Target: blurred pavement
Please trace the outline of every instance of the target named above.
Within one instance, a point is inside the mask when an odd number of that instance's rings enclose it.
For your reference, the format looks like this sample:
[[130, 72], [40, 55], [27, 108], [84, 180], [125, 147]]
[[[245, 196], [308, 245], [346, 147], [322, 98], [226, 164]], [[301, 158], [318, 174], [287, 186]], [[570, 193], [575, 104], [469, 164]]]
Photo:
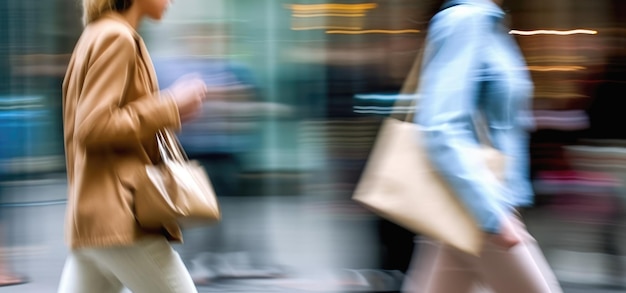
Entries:
[[[376, 240], [367, 223], [369, 217], [356, 215], [349, 216], [331, 213], [320, 204], [311, 204], [310, 200], [302, 196], [287, 197], [264, 197], [226, 198], [221, 201], [224, 210], [234, 216], [227, 226], [245, 233], [246, 220], [255, 220], [256, 215], [246, 212], [236, 213], [242, 206], [265, 211], [266, 239], [273, 260], [289, 268], [290, 276], [281, 279], [231, 280], [217, 281], [210, 286], [198, 288], [203, 292], [347, 292], [328, 280], [336, 280], [333, 272], [340, 272], [342, 268], [368, 269], [375, 266], [373, 257], [362, 257], [374, 255]], [[9, 184], [8, 191], [2, 198], [0, 214], [6, 222], [9, 244], [3, 250], [11, 259], [16, 272], [27, 275], [32, 281], [25, 285], [0, 288], [0, 293], [11, 292], [33, 292], [42, 293], [55, 292], [61, 272], [67, 250], [63, 242], [63, 227], [64, 201], [66, 189], [65, 181], [59, 178]], [[565, 285], [565, 293], [593, 293], [626, 292], [622, 290], [580, 285]], [[531, 220], [529, 227], [540, 241], [555, 231], [547, 225], [533, 225]], [[537, 218], [541, 215], [533, 215], [532, 220], [544, 223]], [[184, 256], [184, 247], [177, 247]], [[555, 241], [545, 240], [548, 246]], [[368, 292], [355, 289], [350, 292]]]

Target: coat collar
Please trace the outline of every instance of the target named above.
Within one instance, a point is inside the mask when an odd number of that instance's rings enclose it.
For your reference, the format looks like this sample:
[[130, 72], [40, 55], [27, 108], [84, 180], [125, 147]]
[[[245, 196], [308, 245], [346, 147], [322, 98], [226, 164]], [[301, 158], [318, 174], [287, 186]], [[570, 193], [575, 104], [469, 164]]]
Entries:
[[158, 90], [158, 81], [156, 77], [155, 70], [150, 56], [145, 44], [143, 40], [139, 34], [131, 24], [119, 13], [114, 11], [110, 11], [102, 15], [101, 19], [108, 19], [119, 23], [127, 27], [131, 33], [136, 42], [137, 48], [137, 52], [142, 64], [148, 72], [151, 72], [148, 82], [151, 88], [151, 90], [156, 91]]
[[137, 40], [141, 39], [138, 33], [134, 27], [119, 13], [114, 11], [110, 11], [105, 13], [100, 17], [104, 19], [109, 19], [117, 22], [127, 27], [132, 34], [135, 39]]

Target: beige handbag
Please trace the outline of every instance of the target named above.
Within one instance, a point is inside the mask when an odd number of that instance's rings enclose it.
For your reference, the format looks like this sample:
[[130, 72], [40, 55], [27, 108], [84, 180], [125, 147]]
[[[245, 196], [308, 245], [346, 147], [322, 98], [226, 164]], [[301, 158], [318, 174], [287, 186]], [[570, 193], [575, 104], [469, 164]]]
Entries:
[[[416, 124], [391, 118], [384, 121], [366, 167], [352, 198], [379, 215], [411, 231], [443, 242], [465, 252], [478, 256], [482, 246], [483, 234], [473, 218], [431, 164], [424, 149], [420, 126]], [[476, 155], [484, 157], [491, 169], [502, 174], [504, 159], [500, 153], [489, 147], [475, 150]]]
[[150, 229], [159, 229], [164, 226], [176, 223], [185, 228], [213, 223], [220, 220], [221, 216], [220, 210], [216, 196], [210, 181], [204, 169], [195, 161], [189, 161], [187, 157], [175, 136], [168, 130], [162, 130], [157, 133], [158, 148], [163, 161], [156, 165], [145, 165], [147, 180], [145, 180], [147, 186], [143, 186], [141, 192], [137, 192], [135, 196], [135, 215], [140, 226]]
[[[404, 121], [392, 118], [386, 119], [382, 125], [364, 171], [352, 198], [380, 216], [413, 232], [442, 242], [472, 255], [479, 255], [484, 237], [476, 222], [444, 180], [431, 164], [423, 144], [423, 138], [420, 125], [409, 122], [412, 115], [407, 115]], [[468, 150], [469, 153], [484, 157], [490, 169], [499, 177], [503, 174], [505, 159], [503, 155], [491, 147], [486, 146], [475, 150]], [[409, 76], [417, 79], [417, 68], [421, 67], [419, 56]]]

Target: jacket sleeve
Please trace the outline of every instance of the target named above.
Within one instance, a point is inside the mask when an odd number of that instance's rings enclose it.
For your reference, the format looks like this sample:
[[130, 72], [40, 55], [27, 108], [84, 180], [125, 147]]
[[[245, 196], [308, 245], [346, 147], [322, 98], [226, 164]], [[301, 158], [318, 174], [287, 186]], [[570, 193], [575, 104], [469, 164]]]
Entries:
[[127, 88], [132, 85], [132, 80], [135, 74], [135, 64], [138, 57], [134, 38], [128, 33], [114, 31], [105, 33], [96, 40], [89, 59], [77, 107], [75, 124], [76, 134], [76, 140], [87, 148], [101, 148], [102, 146], [118, 148], [132, 147], [140, 144], [142, 140], [154, 135], [159, 129], [167, 127], [180, 129], [180, 119], [175, 102], [163, 92], [155, 92], [125, 104]]
[[484, 35], [487, 30], [487, 17], [470, 7], [459, 6], [447, 10], [436, 16], [432, 21], [424, 57], [419, 92], [420, 99], [419, 110], [416, 120], [423, 128], [426, 147], [429, 157], [436, 168], [457, 194], [484, 231], [495, 233], [499, 231], [503, 210], [502, 200], [504, 187], [490, 172], [482, 159], [469, 151], [479, 147], [473, 124], [473, 115], [477, 108], [480, 78], [479, 74], [480, 66], [481, 45], [485, 40]]

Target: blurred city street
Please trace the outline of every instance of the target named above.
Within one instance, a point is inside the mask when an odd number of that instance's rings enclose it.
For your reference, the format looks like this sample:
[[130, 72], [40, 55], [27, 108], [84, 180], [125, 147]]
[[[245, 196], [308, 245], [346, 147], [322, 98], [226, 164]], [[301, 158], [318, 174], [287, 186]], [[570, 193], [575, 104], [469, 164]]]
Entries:
[[[201, 292], [376, 292], [366, 289], [366, 283], [354, 284], [349, 288], [338, 283], [334, 275], [339, 275], [347, 269], [367, 269], [375, 266], [372, 257], [376, 243], [365, 216], [342, 217], [334, 216], [325, 208], [315, 208], [316, 204], [308, 203], [301, 197], [267, 197], [233, 198], [227, 197], [221, 201], [225, 212], [235, 205], [240, 208], [247, 203], [259, 211], [264, 208], [269, 211], [264, 232], [251, 231], [245, 227], [256, 216], [250, 212], [237, 214], [238, 219], [225, 224], [229, 227], [238, 227], [239, 233], [252, 233], [260, 241], [269, 240], [267, 253], [271, 254], [274, 261], [286, 267], [288, 272], [283, 278], [267, 279], [227, 279], [217, 280], [208, 286], [199, 287]], [[9, 256], [16, 271], [29, 277], [31, 281], [25, 285], [0, 288], [0, 292], [33, 292], [42, 293], [55, 292], [60, 276], [67, 250], [63, 242], [63, 218], [66, 187], [63, 177], [52, 178], [27, 182], [9, 182], [6, 195], [2, 199], [1, 215], [5, 221], [10, 242], [2, 251]], [[548, 222], [537, 213], [529, 216], [529, 228], [543, 244], [550, 245], [561, 239], [553, 239], [555, 227], [549, 227]], [[626, 291], [599, 286], [565, 283], [564, 288], [566, 293], [609, 293]], [[592, 262], [582, 263], [578, 262], [578, 266], [589, 270], [586, 274], [591, 276]], [[193, 245], [194, 231], [190, 231], [187, 236], [187, 245]], [[552, 261], [565, 261], [552, 254], [547, 256]], [[185, 256], [186, 246], [176, 246], [180, 253]], [[576, 233], [574, 228], [567, 233]]]
[[[199, 76], [211, 94], [197, 118], [185, 124], [177, 135], [187, 155], [206, 169], [220, 202], [224, 219], [217, 225], [185, 231], [185, 244], [174, 245], [202, 292], [397, 292], [410, 260], [412, 233], [369, 212], [351, 199], [364, 171], [384, 118], [406, 118], [422, 112], [424, 97], [417, 89], [420, 79], [418, 62], [427, 43], [430, 19], [442, 6], [443, 0], [300, 1], [280, 0], [175, 0], [161, 22], [144, 21], [135, 29], [148, 49], [158, 89], [170, 89], [182, 76]], [[518, 123], [529, 132], [528, 174], [536, 194], [536, 206], [524, 212], [524, 219], [567, 293], [626, 293], [626, 99], [622, 98], [626, 89], [626, 0], [510, 0], [500, 1], [506, 16], [498, 27], [518, 45], [525, 63], [510, 67], [533, 80], [532, 106], [517, 117], [509, 113], [517, 103], [501, 102], [505, 115], [487, 115]], [[66, 140], [67, 118], [62, 87], [74, 48], [83, 32], [82, 8], [78, 0], [0, 0], [0, 240], [0, 253], [11, 263], [8, 269], [28, 278], [27, 285], [0, 287], [0, 292], [55, 293], [68, 251], [64, 241], [64, 215], [67, 195]], [[457, 78], [441, 83], [452, 89], [464, 80]], [[490, 125], [505, 137], [509, 126]], [[510, 74], [485, 74], [496, 82]], [[479, 57], [498, 56], [484, 49]], [[506, 82], [507, 86], [527, 84], [523, 82]], [[0, 285], [5, 276], [0, 264]], [[109, 151], [117, 155], [117, 145]]]

